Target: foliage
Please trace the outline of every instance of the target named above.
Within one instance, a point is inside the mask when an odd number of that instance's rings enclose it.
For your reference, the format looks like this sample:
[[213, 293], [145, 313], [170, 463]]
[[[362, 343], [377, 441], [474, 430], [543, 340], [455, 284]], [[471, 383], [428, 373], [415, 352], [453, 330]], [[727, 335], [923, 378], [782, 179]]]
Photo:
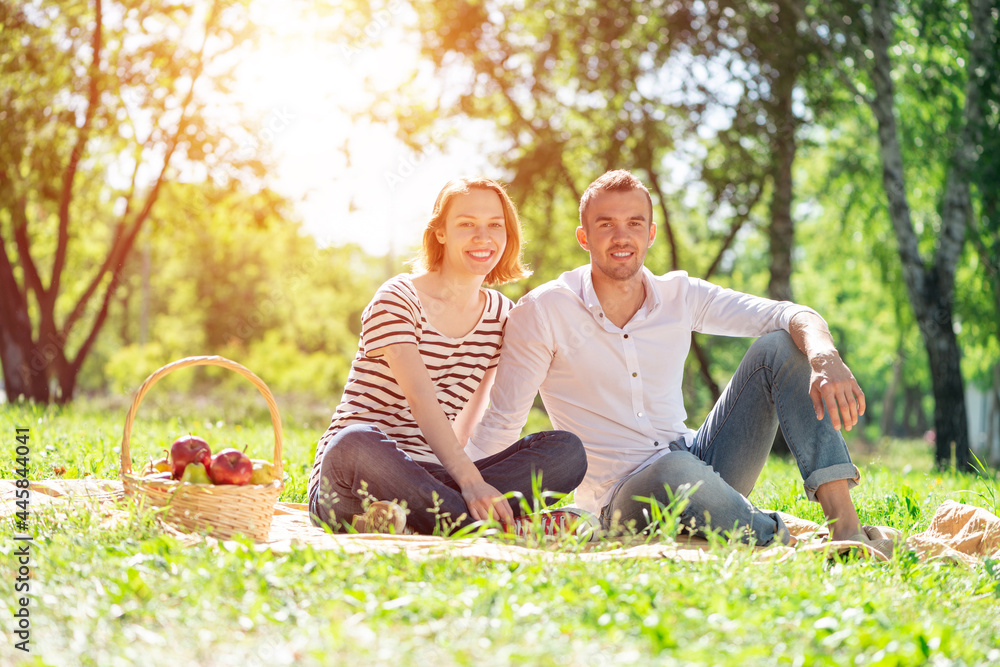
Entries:
[[995, 6], [978, 0], [957, 4], [930, 1], [903, 5], [887, 2], [864, 3], [848, 2], [810, 4], [800, 11], [805, 32], [816, 41], [824, 61], [836, 63], [835, 70], [860, 107], [869, 109], [876, 122], [882, 182], [907, 294], [927, 349], [934, 396], [939, 465], [949, 465], [953, 444], [956, 465], [968, 466], [969, 448], [960, 352], [953, 324], [957, 275], [966, 228], [974, 211], [972, 195], [990, 104], [997, 104], [997, 88], [985, 73], [995, 69], [997, 36]]
[[[786, 38], [769, 5], [745, 6], [728, 2], [694, 5], [629, 2], [566, 4], [555, 0], [524, 6], [519, 3], [418, 2], [414, 29], [426, 60], [433, 65], [434, 79], [415, 76], [410, 87], [384, 91], [371, 113], [378, 121], [396, 127], [399, 138], [418, 149], [434, 144], [455, 119], [487, 123], [492, 135], [485, 144], [520, 207], [527, 227], [527, 257], [536, 272], [523, 288], [528, 289], [586, 260], [574, 239], [580, 193], [602, 171], [625, 167], [640, 175], [651, 189], [659, 238], [646, 263], [657, 274], [680, 268], [738, 289], [788, 298], [791, 236], [789, 170], [795, 147], [791, 97], [795, 74], [784, 67], [804, 63], [796, 42]], [[721, 386], [714, 356], [730, 357], [734, 344], [697, 337], [686, 391], [697, 412], [717, 399]], [[771, 256], [758, 265], [745, 260], [744, 242], [759, 236], [770, 239]], [[779, 234], [775, 218], [785, 223]]]
[[[244, 1], [169, 3], [77, 1], [52, 5], [36, 2], [0, 4], [4, 48], [0, 52], [0, 91], [4, 110], [0, 121], [0, 261], [0, 350], [7, 393], [42, 400], [71, 401], [78, 375], [102, 329], [125, 262], [164, 185], [178, 176], [179, 167], [220, 170], [222, 178], [249, 178], [264, 171], [258, 156], [237, 155], [236, 146], [249, 129], [220, 118], [211, 108], [225, 88], [226, 73], [235, 63], [231, 52], [252, 36]], [[50, 381], [59, 384], [55, 397], [50, 394]]]
[[[868, 375], [872, 404], [887, 396], [888, 427], [916, 408], [915, 393], [931, 390], [928, 352], [913, 345], [919, 320], [911, 307], [881, 184], [880, 153], [865, 100], [870, 94], [870, 12], [854, 1], [825, 6], [794, 0], [777, 3], [576, 3], [442, 2], [414, 3], [414, 31], [434, 75], [423, 66], [407, 88], [382, 92], [371, 116], [396, 128], [399, 137], [417, 150], [436, 143], [459, 118], [493, 129], [487, 148], [521, 208], [528, 228], [528, 258], [537, 270], [525, 290], [584, 260], [572, 237], [580, 191], [602, 170], [625, 166], [649, 183], [661, 232], [646, 264], [657, 273], [677, 267], [739, 290], [787, 298], [792, 289], [781, 287], [781, 274], [795, 258], [791, 285], [824, 285], [822, 301], [811, 291], [795, 291], [797, 299], [817, 306], [834, 327], [838, 344], [852, 351], [857, 373]], [[949, 9], [930, 1], [900, 12], [892, 49], [907, 180], [916, 184], [908, 194], [921, 250], [927, 257], [939, 235], [948, 161], [959, 138], [969, 35], [966, 21], [948, 20]], [[725, 378], [739, 344], [698, 337], [684, 392], [695, 415], [707, 411]], [[837, 222], [846, 242], [861, 237], [849, 251], [858, 272], [826, 259], [831, 239], [818, 233], [796, 240], [794, 252], [782, 259], [782, 245], [791, 242], [791, 221], [799, 229]], [[877, 365], [866, 364], [870, 342], [862, 323], [874, 323], [889, 347]], [[998, 330], [984, 307], [960, 313], [977, 335]], [[966, 258], [960, 261], [960, 290], [978, 290], [979, 274]], [[862, 276], [879, 296], [869, 301], [852, 281]], [[822, 192], [822, 182], [838, 184], [839, 190]]]
[[[415, 151], [446, 140], [455, 131], [481, 134], [500, 177], [506, 178], [527, 226], [527, 256], [535, 275], [503, 290], [513, 298], [587, 259], [573, 238], [580, 190], [605, 168], [628, 166], [651, 185], [659, 236], [646, 262], [656, 273], [679, 267], [734, 289], [764, 294], [771, 278], [774, 145], [779, 140], [776, 87], [786, 64], [799, 75], [792, 112], [796, 125], [794, 295], [823, 314], [869, 399], [864, 434], [870, 439], [922, 430], [922, 413], [933, 408], [927, 350], [921, 345], [885, 203], [872, 118], [857, 91], [869, 95], [866, 9], [856, 3], [612, 3], [414, 2], [354, 0], [316, 8], [356, 37], [343, 48], [368, 47], [366, 29], [382, 25], [385, 11], [397, 28], [408, 21], [423, 51], [410, 86], [365, 97], [359, 119], [389, 123]], [[221, 3], [219, 50], [203, 53], [213, 69], [191, 83], [207, 4], [105, 3], [102, 71], [89, 75], [95, 3], [5, 3], [0, 95], [9, 101], [0, 122], [11, 177], [0, 180], [0, 233], [37, 330], [40, 299], [28, 289], [15, 229], [28, 230], [32, 256], [46, 279], [58, 256], [60, 199], [77, 139], [86, 138], [84, 158], [74, 166], [67, 254], [51, 325], [64, 324], [92, 286], [95, 292], [66, 341], [69, 354], [86, 341], [90, 324], [105, 321], [78, 373], [79, 387], [89, 392], [130, 393], [148, 372], [183, 355], [219, 353], [250, 366], [276, 390], [333, 408], [356, 348], [358, 316], [380, 280], [396, 270], [354, 248], [320, 248], [301, 232], [287, 202], [257, 182], [266, 156], [238, 151], [254, 133], [253, 123], [224, 121], [213, 112], [239, 41], [253, 45], [242, 2]], [[940, 203], [966, 88], [969, 26], [964, 6], [927, 2], [898, 7], [897, 41], [892, 48], [901, 144], [919, 248], [929, 257], [941, 227]], [[995, 133], [980, 132], [983, 150], [971, 180], [975, 226], [956, 270], [956, 317], [964, 376], [987, 385], [1000, 354], [995, 283], [981, 289], [995, 256]], [[692, 358], [683, 387], [692, 424], [699, 423], [746, 348], [746, 342], [697, 336], [703, 360]], [[172, 378], [167, 391], [235, 390], [241, 380], [212, 368]], [[126, 238], [149, 200], [148, 217], [113, 277], [99, 268], [120, 229]], [[982, 116], [987, 127], [996, 117], [996, 67], [982, 75]], [[159, 164], [173, 133], [179, 133], [170, 165], [150, 200]], [[90, 130], [83, 131], [90, 80], [99, 84]], [[20, 192], [29, 224], [16, 227]], [[179, 117], [191, 82], [190, 115]], [[783, 22], [804, 11], [794, 31]]]
[[[305, 393], [332, 401], [339, 395], [357, 346], [361, 313], [383, 276], [384, 264], [353, 246], [320, 248], [285, 209], [289, 204], [266, 189], [254, 195], [203, 184], [172, 184], [164, 189], [146, 235], [139, 240], [139, 251], [123, 272], [120, 294], [109, 314], [109, 331], [80, 378], [83, 388], [124, 393], [134, 391], [149, 372], [183, 356], [219, 354], [243, 364], [265, 379], [272, 391]], [[188, 388], [195, 378], [211, 378], [231, 388], [241, 380], [217, 369], [199, 369], [186, 375]]]
[[841, 312], [844, 316], [829, 323], [842, 355], [855, 374], [867, 396], [866, 432], [873, 441], [885, 436], [920, 436], [925, 429], [917, 428], [923, 420], [912, 413], [932, 410], [932, 404], [924, 399], [929, 395], [930, 383], [926, 355], [907, 300], [891, 230], [883, 212], [883, 195], [877, 183], [878, 158], [868, 139], [868, 124], [845, 116], [836, 131], [813, 130], [808, 147], [802, 151], [798, 182], [799, 205], [808, 212], [797, 228], [799, 266], [810, 268], [797, 273], [793, 283], [801, 301], [821, 312]]

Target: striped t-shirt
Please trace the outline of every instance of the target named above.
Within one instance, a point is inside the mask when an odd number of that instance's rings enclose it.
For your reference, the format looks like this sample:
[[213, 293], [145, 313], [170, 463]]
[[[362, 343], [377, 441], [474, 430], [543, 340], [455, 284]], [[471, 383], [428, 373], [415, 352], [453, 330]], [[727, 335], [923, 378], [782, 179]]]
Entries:
[[374, 351], [398, 343], [415, 343], [434, 384], [438, 401], [449, 420], [454, 420], [479, 386], [487, 370], [497, 365], [505, 321], [512, 301], [495, 290], [484, 289], [486, 304], [479, 322], [468, 334], [460, 338], [450, 338], [438, 332], [429, 324], [417, 293], [409, 275], [401, 274], [389, 280], [381, 286], [363, 313], [361, 337], [342, 398], [329, 427], [319, 442], [309, 485], [310, 496], [317, 486], [321, 459], [328, 440], [340, 429], [353, 424], [368, 424], [376, 426], [397, 443], [398, 448], [417, 461], [439, 462], [421, 433], [403, 393], [382, 356], [371, 356]]

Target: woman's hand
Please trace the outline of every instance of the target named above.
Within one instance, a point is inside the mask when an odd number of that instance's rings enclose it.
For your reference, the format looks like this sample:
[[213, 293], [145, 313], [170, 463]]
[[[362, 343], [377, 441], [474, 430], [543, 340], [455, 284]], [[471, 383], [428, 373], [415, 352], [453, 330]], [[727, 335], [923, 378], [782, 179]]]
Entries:
[[493, 518], [504, 524], [513, 524], [513, 513], [507, 499], [502, 494], [480, 477], [479, 480], [462, 485], [462, 494], [472, 518], [477, 521]]
[[494, 518], [506, 524], [512, 523], [514, 515], [508, 502], [499, 491], [484, 481], [482, 475], [464, 451], [464, 444], [458, 441], [452, 422], [448, 420], [436, 396], [436, 391], [415, 344], [396, 344], [384, 347], [384, 354], [391, 371], [409, 404], [413, 415], [431, 449], [447, 471], [458, 484], [472, 519], [476, 521]]

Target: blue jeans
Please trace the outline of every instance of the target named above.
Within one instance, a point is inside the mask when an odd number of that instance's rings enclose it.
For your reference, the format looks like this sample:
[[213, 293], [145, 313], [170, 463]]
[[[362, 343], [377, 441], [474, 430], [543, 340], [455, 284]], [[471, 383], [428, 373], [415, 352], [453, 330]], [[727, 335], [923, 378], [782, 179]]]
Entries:
[[640, 529], [649, 525], [649, 504], [635, 499], [653, 497], [663, 506], [670, 504], [668, 490], [675, 495], [686, 485], [697, 485], [681, 515], [682, 526], [694, 534], [703, 534], [711, 527], [728, 531], [737, 528], [743, 541], [760, 545], [788, 541], [788, 531], [778, 514], [755, 508], [747, 499], [764, 467], [779, 424], [799, 469], [808, 499], [816, 502], [815, 489], [828, 482], [846, 479], [855, 487], [860, 476], [850, 457], [843, 436], [833, 428], [827, 409], [822, 420], [818, 420], [808, 392], [811, 369], [806, 358], [785, 331], [763, 335], [751, 346], [719, 400], [696, 435], [690, 450], [681, 443], [670, 443], [670, 450], [655, 462], [621, 481], [601, 513], [603, 527], [633, 524]]
[[[337, 432], [329, 442], [322, 456], [319, 488], [309, 499], [310, 514], [315, 525], [327, 525], [337, 531], [350, 524], [353, 516], [364, 512], [363, 499], [391, 500], [404, 504], [407, 511], [407, 525], [417, 533], [433, 534], [436, 528], [449, 532], [473, 523], [458, 485], [441, 464], [415, 461], [397, 447], [395, 442], [375, 426], [351, 425]], [[523, 496], [529, 507], [544, 506], [547, 497], [536, 497], [532, 485], [533, 476], [540, 476], [540, 492], [565, 494], [573, 490], [585, 476], [587, 463], [585, 451], [579, 437], [564, 431], [547, 431], [527, 436], [501, 452], [475, 462], [485, 481], [502, 493], [517, 492], [510, 503], [515, 517], [523, 512], [517, 494]]]

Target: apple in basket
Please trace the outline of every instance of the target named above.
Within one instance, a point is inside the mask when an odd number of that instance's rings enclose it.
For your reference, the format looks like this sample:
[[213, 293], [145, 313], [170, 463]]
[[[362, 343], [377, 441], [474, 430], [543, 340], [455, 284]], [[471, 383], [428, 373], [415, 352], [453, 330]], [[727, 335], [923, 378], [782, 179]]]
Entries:
[[172, 444], [170, 450], [170, 457], [172, 464], [172, 470], [173, 478], [178, 480], [182, 477], [184, 469], [189, 463], [201, 463], [208, 469], [211, 461], [211, 451], [207, 442], [198, 436], [186, 435], [175, 440]]
[[213, 483], [219, 485], [225, 484], [244, 485], [250, 482], [253, 472], [253, 465], [249, 457], [240, 450], [233, 448], [226, 448], [211, 457], [211, 464], [208, 470]]
[[[144, 477], [159, 475], [163, 473], [167, 473], [169, 477], [172, 477], [172, 471], [173, 467], [168, 456], [163, 456], [165, 457], [155, 460], [150, 459], [144, 468], [141, 476]], [[163, 451], [166, 455], [166, 450]]]

